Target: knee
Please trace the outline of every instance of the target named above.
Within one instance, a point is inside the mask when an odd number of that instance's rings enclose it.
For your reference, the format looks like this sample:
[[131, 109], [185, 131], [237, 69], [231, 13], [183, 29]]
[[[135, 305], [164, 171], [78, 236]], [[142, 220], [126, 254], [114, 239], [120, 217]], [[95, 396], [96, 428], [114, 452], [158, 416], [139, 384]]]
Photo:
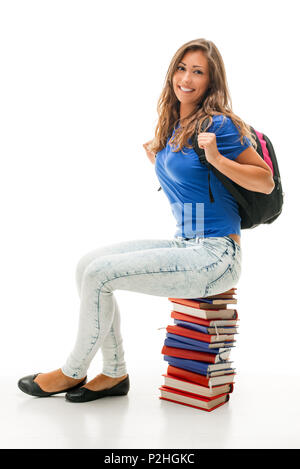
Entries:
[[86, 255], [82, 257], [77, 264], [75, 272], [75, 276], [76, 284], [79, 296], [80, 296], [82, 285], [83, 277], [86, 269], [91, 261], [91, 259], [89, 259], [87, 255]]
[[97, 259], [97, 260], [90, 262], [85, 268], [82, 274], [81, 283], [81, 290], [85, 289], [89, 291], [91, 290], [100, 289], [102, 293], [111, 293], [112, 289], [112, 284], [115, 278], [115, 274], [111, 267], [111, 263], [101, 259], [101, 260]]

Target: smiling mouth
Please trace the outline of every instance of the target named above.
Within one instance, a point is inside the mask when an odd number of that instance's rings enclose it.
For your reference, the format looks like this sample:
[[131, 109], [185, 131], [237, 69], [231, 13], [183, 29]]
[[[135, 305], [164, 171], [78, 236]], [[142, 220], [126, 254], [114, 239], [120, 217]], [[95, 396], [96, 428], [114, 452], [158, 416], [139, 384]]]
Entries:
[[186, 93], [190, 93], [194, 91], [192, 88], [190, 91], [187, 91], [183, 90], [179, 85], [178, 88], [179, 88], [181, 92]]

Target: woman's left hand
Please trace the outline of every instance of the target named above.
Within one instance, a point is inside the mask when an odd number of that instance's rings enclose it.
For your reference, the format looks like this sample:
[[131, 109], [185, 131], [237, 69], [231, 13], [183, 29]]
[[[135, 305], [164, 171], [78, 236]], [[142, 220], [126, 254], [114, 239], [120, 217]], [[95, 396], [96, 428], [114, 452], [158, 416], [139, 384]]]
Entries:
[[217, 146], [216, 140], [216, 136], [214, 133], [208, 132], [203, 132], [198, 134], [198, 144], [199, 148], [204, 149], [207, 161], [213, 165], [219, 159], [220, 155]]

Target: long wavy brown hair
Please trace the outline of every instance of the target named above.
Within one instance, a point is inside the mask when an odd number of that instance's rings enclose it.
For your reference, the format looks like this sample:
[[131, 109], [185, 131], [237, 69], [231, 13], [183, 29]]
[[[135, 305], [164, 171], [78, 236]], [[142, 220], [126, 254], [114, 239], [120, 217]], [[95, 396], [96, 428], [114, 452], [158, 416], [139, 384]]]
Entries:
[[[168, 139], [172, 134], [173, 130], [175, 130], [174, 135], [169, 139], [169, 144], [178, 147], [172, 151], [181, 151], [183, 147], [192, 148], [187, 142], [194, 134], [197, 122], [199, 120], [199, 130], [205, 118], [209, 118], [209, 123], [203, 131], [207, 131], [213, 122], [212, 116], [217, 115], [222, 115], [230, 117], [239, 130], [241, 143], [243, 143], [243, 137], [247, 137], [256, 150], [257, 148], [256, 141], [249, 126], [239, 117], [232, 110], [232, 103], [228, 87], [224, 63], [221, 55], [215, 44], [211, 41], [202, 38], [190, 41], [181, 46], [174, 55], [169, 66], [165, 79], [163, 89], [159, 98], [157, 107], [158, 117], [158, 121], [155, 131], [155, 136], [152, 141], [148, 144], [147, 148], [155, 154], [165, 148]], [[184, 118], [185, 125], [175, 129], [175, 128], [180, 121], [180, 103], [174, 92], [172, 80], [179, 63], [187, 52], [191, 50], [201, 50], [205, 54], [208, 61], [209, 73], [209, 86], [204, 96], [202, 96], [195, 110]]]

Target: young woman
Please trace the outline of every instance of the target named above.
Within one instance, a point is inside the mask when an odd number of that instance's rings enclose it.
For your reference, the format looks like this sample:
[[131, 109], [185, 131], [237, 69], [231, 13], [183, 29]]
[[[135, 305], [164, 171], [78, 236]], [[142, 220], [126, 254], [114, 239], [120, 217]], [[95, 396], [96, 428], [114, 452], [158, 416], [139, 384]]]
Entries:
[[[27, 376], [19, 380], [18, 386], [25, 393], [41, 397], [66, 392], [66, 399], [73, 402], [84, 402], [112, 395], [126, 395], [129, 390], [129, 382], [120, 332], [120, 314], [114, 291], [120, 289], [164, 297], [194, 298], [214, 295], [226, 291], [238, 283], [241, 272], [240, 218], [237, 203], [213, 173], [208, 183], [208, 170], [200, 161], [190, 142], [198, 121], [200, 130], [205, 119], [209, 117], [209, 125], [197, 136], [199, 147], [204, 149], [207, 161], [235, 182], [249, 190], [270, 194], [274, 186], [271, 170], [255, 150], [256, 144], [249, 127], [232, 110], [223, 61], [219, 51], [212, 41], [197, 39], [184, 44], [175, 54], [170, 64], [158, 106], [158, 122], [153, 140], [143, 145], [150, 160], [155, 166], [157, 176], [163, 190], [169, 200], [177, 225], [177, 230], [173, 239], [153, 239], [135, 240], [106, 246], [88, 253], [79, 261], [76, 274], [78, 291], [81, 298], [79, 328], [74, 348], [61, 368], [48, 373], [41, 373]], [[86, 384], [87, 370], [99, 347], [103, 355], [103, 372]]]

